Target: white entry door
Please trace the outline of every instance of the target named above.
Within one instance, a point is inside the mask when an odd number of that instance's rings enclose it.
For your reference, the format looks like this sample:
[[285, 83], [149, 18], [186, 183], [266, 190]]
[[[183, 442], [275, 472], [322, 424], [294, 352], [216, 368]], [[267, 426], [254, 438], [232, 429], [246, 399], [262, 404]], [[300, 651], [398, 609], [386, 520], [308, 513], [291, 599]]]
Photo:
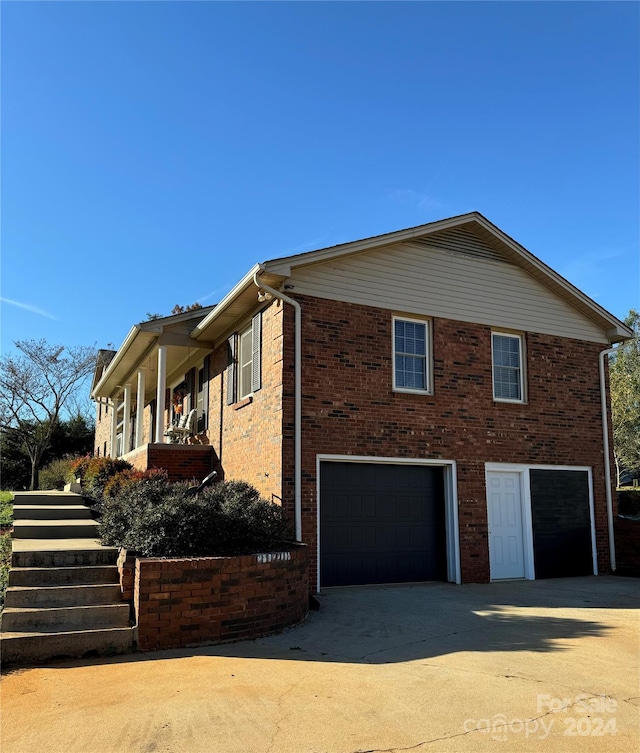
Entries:
[[524, 545], [520, 480], [520, 474], [516, 472], [498, 472], [492, 471], [487, 474], [487, 489], [490, 563], [490, 576], [492, 580], [521, 578], [525, 578]]

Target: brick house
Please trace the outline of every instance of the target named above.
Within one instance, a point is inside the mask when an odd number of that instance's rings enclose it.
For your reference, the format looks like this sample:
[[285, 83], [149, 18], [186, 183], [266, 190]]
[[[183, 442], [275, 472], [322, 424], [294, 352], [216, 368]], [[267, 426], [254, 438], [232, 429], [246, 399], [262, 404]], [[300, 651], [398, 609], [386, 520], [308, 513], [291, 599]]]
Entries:
[[[631, 330], [475, 211], [414, 228], [258, 264], [216, 306], [135, 325], [119, 350], [98, 366], [91, 396], [97, 401], [96, 453], [123, 455], [137, 467], [166, 467], [173, 478], [200, 478], [213, 467], [225, 477], [251, 481], [265, 497], [282, 503], [295, 522], [297, 538], [307, 543], [312, 553], [312, 582], [319, 588], [334, 585], [433, 580], [464, 582], [577, 575], [609, 571], [615, 564], [612, 540], [610, 431], [608, 427], [607, 350], [631, 336]], [[191, 444], [167, 444], [163, 433], [177, 409], [196, 411], [197, 424]]]

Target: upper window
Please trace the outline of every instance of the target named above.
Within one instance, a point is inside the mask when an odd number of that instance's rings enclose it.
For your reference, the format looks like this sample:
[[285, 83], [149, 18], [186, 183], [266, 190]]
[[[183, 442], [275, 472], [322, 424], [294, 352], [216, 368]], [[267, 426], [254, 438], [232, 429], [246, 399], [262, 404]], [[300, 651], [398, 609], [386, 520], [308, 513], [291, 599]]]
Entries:
[[524, 402], [523, 346], [523, 336], [500, 333], [492, 333], [493, 385], [494, 400]]
[[393, 386], [395, 390], [427, 392], [430, 390], [428, 357], [429, 351], [429, 331], [428, 322], [424, 321], [398, 318], [393, 318], [393, 343], [394, 359]]
[[250, 327], [239, 335], [239, 342], [238, 365], [239, 369], [238, 376], [238, 392], [237, 399], [241, 400], [252, 393], [252, 368], [253, 364], [252, 349], [252, 327]]
[[229, 362], [227, 369], [227, 405], [248, 397], [261, 388], [261, 315], [261, 311], [253, 317], [249, 327], [237, 334], [232, 335], [228, 340]]

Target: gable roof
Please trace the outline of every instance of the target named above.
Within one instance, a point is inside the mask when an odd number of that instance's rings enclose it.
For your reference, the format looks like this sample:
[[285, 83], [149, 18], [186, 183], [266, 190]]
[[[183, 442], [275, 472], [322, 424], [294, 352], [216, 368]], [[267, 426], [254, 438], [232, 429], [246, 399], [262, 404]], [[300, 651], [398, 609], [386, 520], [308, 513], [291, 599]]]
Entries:
[[269, 285], [276, 288], [292, 275], [295, 269], [319, 264], [391, 245], [409, 242], [427, 245], [436, 239], [441, 247], [444, 241], [455, 245], [458, 253], [495, 258], [518, 266], [597, 325], [612, 343], [623, 341], [631, 337], [633, 333], [627, 326], [535, 256], [478, 212], [471, 212], [418, 226], [299, 254], [269, 260], [253, 267], [209, 315], [199, 323], [192, 334], [195, 339], [205, 338], [215, 340], [236, 321], [256, 306], [256, 290], [253, 280], [256, 273]]

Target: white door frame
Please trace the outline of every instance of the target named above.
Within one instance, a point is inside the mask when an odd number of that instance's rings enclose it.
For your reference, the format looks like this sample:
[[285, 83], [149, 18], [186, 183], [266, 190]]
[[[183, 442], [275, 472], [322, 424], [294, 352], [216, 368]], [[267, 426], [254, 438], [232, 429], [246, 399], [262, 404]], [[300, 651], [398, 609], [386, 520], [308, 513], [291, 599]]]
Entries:
[[402, 458], [367, 456], [317, 454], [316, 459], [317, 533], [317, 579], [316, 588], [320, 593], [320, 503], [320, 485], [321, 463], [334, 462], [365, 463], [407, 465], [425, 465], [444, 468], [444, 475], [445, 521], [446, 537], [447, 581], [461, 584], [457, 483], [456, 462], [452, 460], [413, 458]]
[[535, 574], [530, 479], [530, 470], [578, 471], [586, 472], [588, 477], [589, 503], [592, 555], [594, 575], [598, 575], [598, 568], [595, 525], [592, 470], [590, 466], [577, 466], [534, 464], [530, 465], [501, 463], [485, 463], [485, 482], [487, 501], [487, 514], [489, 501], [488, 497], [489, 489], [487, 476], [493, 472], [514, 472], [520, 474], [520, 483], [522, 514], [525, 573], [525, 578], [529, 580], [535, 580]]
[[[487, 504], [487, 518], [489, 522], [489, 475], [497, 473], [509, 473], [518, 475], [520, 497], [524, 575], [525, 580], [535, 580], [534, 566], [531, 506], [528, 469], [523, 467], [506, 467], [499, 464], [485, 464], [485, 481]], [[491, 573], [491, 536], [488, 536], [490, 575], [490, 580], [493, 580]], [[500, 467], [489, 467], [494, 465]]]

